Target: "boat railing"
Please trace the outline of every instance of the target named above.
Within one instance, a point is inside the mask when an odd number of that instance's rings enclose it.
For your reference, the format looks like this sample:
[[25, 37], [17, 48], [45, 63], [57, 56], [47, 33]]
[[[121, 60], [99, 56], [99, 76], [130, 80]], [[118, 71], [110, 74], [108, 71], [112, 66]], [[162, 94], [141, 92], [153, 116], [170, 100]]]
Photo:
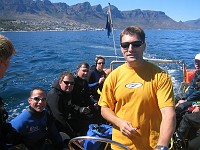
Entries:
[[[162, 64], [177, 64], [181, 66], [180, 68], [182, 69], [182, 81], [180, 83], [179, 88], [177, 93], [183, 92], [185, 91], [187, 87], [185, 86], [187, 86], [186, 81], [187, 78], [186, 73], [187, 72], [186, 65], [183, 60], [169, 60], [157, 59], [143, 58], [146, 60], [157, 65]], [[110, 68], [111, 72], [113, 70], [120, 65], [126, 62], [125, 60], [114, 60], [113, 61], [112, 60], [110, 64]]]
[[[186, 69], [186, 65], [184, 61], [182, 60], [177, 60], [163, 59], [159, 59], [143, 57], [144, 59], [157, 65], [170, 64], [177, 64], [181, 66], [179, 68], [177, 67], [176, 69], [180, 69], [181, 71], [181, 78], [179, 80], [179, 87], [177, 91], [177, 93], [185, 92], [185, 90], [186, 90], [189, 83], [191, 79], [191, 75], [190, 77], [189, 74], [191, 72], [187, 71], [191, 69]], [[110, 69], [109, 67], [110, 72], [120, 65], [126, 62], [123, 56], [105, 56], [101, 55], [102, 56], [107, 59], [113, 59], [110, 62]], [[99, 56], [100, 56], [100, 55], [96, 55]]]

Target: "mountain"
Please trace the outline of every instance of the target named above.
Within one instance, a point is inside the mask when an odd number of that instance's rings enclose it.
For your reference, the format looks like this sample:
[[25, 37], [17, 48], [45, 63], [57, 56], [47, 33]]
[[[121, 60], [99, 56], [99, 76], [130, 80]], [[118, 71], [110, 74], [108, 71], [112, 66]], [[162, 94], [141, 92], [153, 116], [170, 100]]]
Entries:
[[[33, 30], [75, 30], [86, 29], [84, 30], [93, 29], [104, 29], [105, 27], [108, 7], [103, 8], [99, 3], [99, 5], [91, 6], [89, 2], [80, 3], [70, 6], [65, 3], [53, 3], [48, 0], [0, 0], [0, 30], [28, 30], [26, 31]], [[112, 15], [113, 25], [115, 29], [122, 29], [130, 25], [138, 25], [146, 29], [200, 29], [200, 20], [196, 20], [184, 22], [177, 22], [172, 19], [163, 12], [162, 11], [142, 10], [138, 9], [127, 11], [121, 11], [115, 6], [111, 5], [111, 11]]]

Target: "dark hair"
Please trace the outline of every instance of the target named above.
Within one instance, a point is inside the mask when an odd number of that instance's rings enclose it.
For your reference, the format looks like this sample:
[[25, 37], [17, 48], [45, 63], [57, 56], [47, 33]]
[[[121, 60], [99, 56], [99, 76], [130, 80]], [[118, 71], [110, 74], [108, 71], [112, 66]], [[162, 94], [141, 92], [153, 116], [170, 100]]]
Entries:
[[95, 70], [96, 66], [97, 65], [92, 65], [91, 67], [90, 65], [90, 70]]
[[44, 92], [46, 95], [46, 91], [42, 88], [38, 87], [34, 88], [30, 91], [30, 97], [33, 93], [33, 91], [38, 90]]
[[120, 37], [120, 44], [122, 40], [122, 37], [125, 35], [136, 35], [138, 38], [139, 39], [144, 42], [145, 42], [145, 34], [143, 30], [143, 29], [138, 26], [130, 26], [126, 28], [121, 32]]
[[11, 54], [16, 54], [16, 52], [13, 45], [9, 39], [4, 36], [0, 34], [0, 61], [4, 61], [3, 62], [11, 56], [13, 55]]
[[89, 70], [89, 64], [85, 62], [81, 62], [81, 64], [80, 62], [77, 68], [78, 69], [82, 67], [83, 68], [88, 68]]
[[68, 72], [65, 72], [61, 73], [61, 74], [59, 78], [59, 83], [61, 83], [64, 77], [67, 76], [72, 77], [74, 79], [75, 78], [73, 74], [74, 73]]
[[103, 59], [105, 62], [105, 58], [102, 56], [97, 56], [95, 59], [95, 61], [96, 65], [99, 59]]

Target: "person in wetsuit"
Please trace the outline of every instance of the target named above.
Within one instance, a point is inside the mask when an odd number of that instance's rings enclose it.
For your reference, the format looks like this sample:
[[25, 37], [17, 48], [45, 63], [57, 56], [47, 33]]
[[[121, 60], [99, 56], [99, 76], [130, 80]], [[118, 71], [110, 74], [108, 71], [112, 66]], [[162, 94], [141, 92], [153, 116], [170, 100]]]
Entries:
[[190, 107], [191, 112], [185, 114], [182, 119], [179, 125], [177, 131], [180, 138], [181, 136], [184, 140], [187, 139], [188, 143], [188, 150], [199, 150], [200, 148], [200, 115], [200, 102], [197, 103], [199, 104], [195, 104]]
[[[33, 150], [53, 150], [55, 149], [60, 150], [64, 148], [64, 144], [62, 138], [57, 129], [55, 125], [55, 122], [52, 115], [51, 114], [50, 110], [46, 109], [45, 110], [46, 104], [46, 95], [45, 91], [41, 88], [34, 88], [30, 93], [30, 97], [28, 98], [28, 102], [30, 105], [26, 108], [28, 109], [23, 110], [21, 114], [16, 117], [10, 122], [15, 129], [22, 135], [22, 142], [28, 149]], [[47, 141], [49, 141], [48, 145]]]
[[89, 124], [94, 123], [93, 120], [93, 116], [92, 111], [95, 110], [94, 102], [90, 100], [90, 92], [87, 80], [86, 79], [88, 75], [89, 69], [89, 64], [85, 62], [81, 62], [78, 66], [77, 69], [77, 73], [75, 76], [75, 82], [74, 87], [72, 91], [72, 103], [82, 108], [85, 113], [82, 113], [78, 114], [78, 117], [77, 124], [82, 124], [80, 125], [78, 130], [79, 134], [83, 136], [86, 135], [89, 125]]
[[86, 113], [87, 113], [88, 109], [86, 109], [83, 107], [81, 107], [72, 103], [72, 93], [71, 93], [74, 87], [75, 82], [73, 81], [75, 80], [74, 77], [73, 73], [69, 72], [63, 72], [60, 76], [58, 80], [54, 82], [54, 83], [50, 91], [48, 92], [47, 97], [47, 102], [51, 109], [56, 121], [56, 125], [59, 131], [67, 134], [72, 138], [79, 135], [79, 129], [81, 125], [80, 124], [76, 124], [79, 119], [79, 114]]
[[185, 111], [187, 111], [188, 107], [192, 106], [192, 103], [200, 100], [200, 53], [195, 56], [195, 68], [196, 70], [193, 79], [192, 79], [188, 89], [185, 93], [182, 93], [175, 96], [177, 97], [175, 97], [177, 101], [176, 108], [177, 123], [177, 127], [178, 126], [181, 120], [183, 115], [184, 115]]
[[94, 70], [91, 70], [88, 76], [88, 81], [91, 92], [92, 97], [93, 95], [94, 100], [98, 101], [100, 97], [100, 94], [98, 92], [99, 89], [101, 92], [103, 85], [104, 81], [106, 77], [106, 74], [103, 69], [104, 69], [105, 62], [105, 58], [101, 56], [97, 56], [95, 59], [96, 66]]

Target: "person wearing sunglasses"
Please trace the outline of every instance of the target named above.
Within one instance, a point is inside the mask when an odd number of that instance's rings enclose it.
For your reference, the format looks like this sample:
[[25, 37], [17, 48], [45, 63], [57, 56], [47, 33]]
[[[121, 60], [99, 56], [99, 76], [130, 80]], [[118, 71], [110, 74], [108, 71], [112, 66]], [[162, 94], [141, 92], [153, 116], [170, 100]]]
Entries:
[[[97, 56], [95, 59], [95, 69], [90, 71], [88, 77], [88, 81], [90, 89], [91, 99], [96, 103], [97, 103], [100, 97], [101, 91], [106, 77], [106, 73], [104, 72], [105, 58], [102, 56]], [[94, 122], [99, 124], [104, 123], [106, 123], [106, 121], [101, 115], [100, 108], [97, 104], [98, 109], [94, 112]]]
[[[139, 26], [130, 26], [123, 30], [120, 35], [120, 45], [121, 51], [126, 61], [126, 62], [111, 72], [105, 81], [100, 99], [98, 103], [101, 107], [101, 113], [103, 117], [111, 123], [113, 127], [112, 134], [112, 140], [116, 141], [128, 147], [133, 150], [167, 150], [169, 142], [175, 130], [175, 124], [174, 95], [173, 90], [172, 81], [169, 75], [159, 67], [143, 59], [143, 54], [146, 48], [145, 35], [144, 31]], [[117, 149], [113, 144], [112, 149]]]
[[[35, 88], [30, 91], [30, 96], [28, 99], [29, 106], [10, 122], [15, 129], [22, 135], [22, 144], [24, 144], [28, 149], [35, 150], [40, 150], [45, 149], [47, 150], [56, 149], [60, 150], [64, 148], [64, 144], [62, 138], [57, 129], [52, 115], [51, 114], [50, 110], [45, 108], [46, 106], [47, 97], [46, 96], [46, 92], [41, 88]], [[51, 141], [47, 143], [47, 141]]]
[[99, 100], [100, 94], [96, 91], [100, 90], [101, 92], [103, 85], [104, 81], [106, 77], [106, 74], [103, 69], [104, 69], [105, 62], [105, 58], [101, 56], [97, 56], [95, 59], [95, 69], [90, 71], [89, 75], [88, 76], [88, 81], [92, 96], [93, 96], [93, 98], [97, 101]]
[[196, 70], [192, 79], [189, 85], [189, 87], [185, 93], [180, 93], [176, 95], [176, 98], [175, 96], [177, 102], [176, 107], [176, 112], [180, 119], [181, 118], [182, 118], [180, 114], [182, 114], [182, 112], [186, 110], [188, 107], [192, 106], [192, 103], [196, 101], [199, 101], [200, 99], [200, 53], [199, 53], [195, 55], [194, 64], [195, 70]]
[[47, 102], [51, 109], [55, 119], [56, 119], [56, 125], [59, 131], [67, 134], [72, 138], [78, 135], [80, 127], [80, 124], [76, 123], [79, 121], [79, 114], [85, 113], [87, 114], [89, 109], [83, 109], [86, 107], [81, 107], [73, 103], [72, 98], [72, 92], [74, 88], [75, 80], [73, 73], [69, 72], [63, 72], [59, 77], [59, 79], [55, 81], [55, 82], [52, 86], [51, 90], [47, 93], [47, 98], [48, 98]]

